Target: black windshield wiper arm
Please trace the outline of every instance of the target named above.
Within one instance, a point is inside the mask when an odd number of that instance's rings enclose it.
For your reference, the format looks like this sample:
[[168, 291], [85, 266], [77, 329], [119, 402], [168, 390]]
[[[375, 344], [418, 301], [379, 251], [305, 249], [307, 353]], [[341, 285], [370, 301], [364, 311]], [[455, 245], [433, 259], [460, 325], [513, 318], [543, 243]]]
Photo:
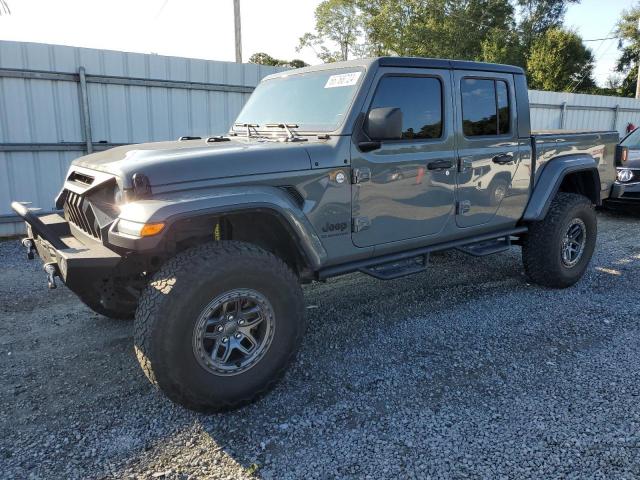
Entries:
[[246, 129], [246, 135], [247, 137], [251, 137], [251, 128], [257, 129], [259, 126], [258, 124], [248, 123], [236, 123], [235, 122], [234, 127], [245, 127]]
[[298, 128], [299, 125], [291, 123], [271, 123], [269, 124], [265, 124], [265, 127], [270, 128], [282, 128], [286, 131], [287, 135], [287, 141], [301, 141], [307, 139], [300, 138], [297, 134], [293, 132], [292, 128]]

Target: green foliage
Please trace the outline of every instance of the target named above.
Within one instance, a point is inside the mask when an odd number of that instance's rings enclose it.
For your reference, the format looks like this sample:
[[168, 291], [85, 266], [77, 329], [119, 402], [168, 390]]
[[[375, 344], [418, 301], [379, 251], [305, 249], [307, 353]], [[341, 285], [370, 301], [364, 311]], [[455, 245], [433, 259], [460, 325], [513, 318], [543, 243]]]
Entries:
[[299, 40], [297, 51], [308, 47], [313, 49], [317, 56], [325, 62], [331, 62], [350, 59], [351, 54], [358, 56], [363, 51], [358, 39], [362, 36], [361, 19], [354, 0], [323, 0], [315, 10], [315, 33], [305, 33]]
[[494, 29], [488, 33], [481, 43], [481, 53], [480, 60], [495, 63], [499, 63], [524, 67], [526, 66], [525, 52], [519, 36], [515, 30], [506, 30]]
[[640, 3], [633, 8], [624, 11], [621, 19], [617, 25], [616, 34], [619, 40], [619, 46], [621, 53], [616, 66], [617, 71], [623, 75], [623, 79], [619, 87], [619, 89], [622, 95], [631, 97], [635, 96], [638, 71], [638, 61], [640, 49], [640, 30], [639, 26], [640, 16]]
[[301, 38], [298, 48], [312, 47], [324, 62], [344, 60], [354, 56], [396, 55], [475, 60], [516, 65], [527, 69], [530, 84], [537, 89], [589, 91], [596, 88], [592, 77], [593, 57], [578, 35], [562, 28], [564, 16], [568, 5], [580, 0], [324, 0], [316, 10], [316, 27], [314, 33], [307, 33]]
[[428, 57], [478, 59], [482, 57], [483, 48], [482, 43], [497, 31], [509, 30], [514, 27], [513, 8], [507, 0], [355, 0], [362, 15], [370, 50], [378, 54], [427, 56]]
[[515, 0], [519, 9], [520, 18], [519, 29], [522, 43], [525, 49], [530, 49], [536, 39], [545, 34], [548, 29], [562, 27], [564, 18], [568, 4], [575, 3], [579, 3], [580, 0]]
[[268, 54], [263, 52], [259, 52], [252, 55], [249, 59], [249, 63], [273, 66], [279, 66], [295, 68], [301, 68], [309, 65], [303, 61], [299, 59], [294, 59], [290, 61], [280, 60], [273, 57]]
[[588, 90], [596, 85], [591, 76], [593, 65], [593, 56], [590, 50], [585, 47], [580, 37], [574, 32], [560, 28], [554, 27], [549, 29], [533, 42], [530, 53], [527, 59], [527, 68], [530, 79], [530, 88], [555, 91], [561, 91]]

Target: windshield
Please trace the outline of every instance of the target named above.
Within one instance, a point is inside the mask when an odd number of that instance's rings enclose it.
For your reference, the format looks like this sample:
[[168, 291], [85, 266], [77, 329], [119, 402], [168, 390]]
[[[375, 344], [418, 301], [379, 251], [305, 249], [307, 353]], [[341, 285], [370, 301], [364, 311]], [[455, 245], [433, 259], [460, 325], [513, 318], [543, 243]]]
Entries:
[[[236, 124], [258, 124], [257, 130], [265, 130], [265, 125], [283, 123], [294, 125], [301, 131], [333, 131], [341, 125], [354, 96], [358, 82], [362, 76], [362, 69], [357, 68], [343, 69], [286, 75], [267, 80], [259, 84], [237, 118]], [[243, 127], [235, 126], [234, 131], [242, 131]]]
[[622, 146], [632, 149], [640, 149], [640, 127], [626, 136], [621, 143]]

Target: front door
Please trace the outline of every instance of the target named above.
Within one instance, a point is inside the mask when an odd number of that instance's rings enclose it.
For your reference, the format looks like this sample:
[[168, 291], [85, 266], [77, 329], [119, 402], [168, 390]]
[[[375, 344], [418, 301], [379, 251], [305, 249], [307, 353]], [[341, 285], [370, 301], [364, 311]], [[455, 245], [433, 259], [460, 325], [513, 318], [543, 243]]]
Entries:
[[512, 76], [508, 74], [493, 73], [488, 74], [471, 71], [454, 71], [454, 77], [458, 139], [458, 181], [456, 222], [459, 227], [463, 227], [510, 222], [510, 218], [500, 218], [499, 209], [505, 198], [510, 195], [512, 180], [518, 164], [518, 138], [515, 120], [515, 95]]
[[450, 85], [450, 70], [382, 69], [377, 74], [375, 87], [366, 102], [368, 108], [397, 107], [401, 109], [403, 118], [403, 134], [400, 140], [383, 141], [378, 149], [366, 152], [352, 144], [352, 165], [355, 182], [352, 189], [353, 241], [356, 246], [364, 247], [437, 234], [442, 230], [454, 213], [454, 202], [456, 161], [452, 114], [453, 109]]

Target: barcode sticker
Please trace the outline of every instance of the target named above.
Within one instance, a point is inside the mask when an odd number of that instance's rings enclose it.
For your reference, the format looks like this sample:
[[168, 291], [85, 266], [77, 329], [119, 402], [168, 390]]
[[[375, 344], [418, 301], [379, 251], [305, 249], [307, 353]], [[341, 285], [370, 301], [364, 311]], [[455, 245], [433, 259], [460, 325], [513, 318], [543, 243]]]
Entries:
[[350, 72], [352, 73], [339, 74], [330, 76], [325, 84], [324, 88], [335, 88], [349, 86], [356, 84], [362, 72]]

